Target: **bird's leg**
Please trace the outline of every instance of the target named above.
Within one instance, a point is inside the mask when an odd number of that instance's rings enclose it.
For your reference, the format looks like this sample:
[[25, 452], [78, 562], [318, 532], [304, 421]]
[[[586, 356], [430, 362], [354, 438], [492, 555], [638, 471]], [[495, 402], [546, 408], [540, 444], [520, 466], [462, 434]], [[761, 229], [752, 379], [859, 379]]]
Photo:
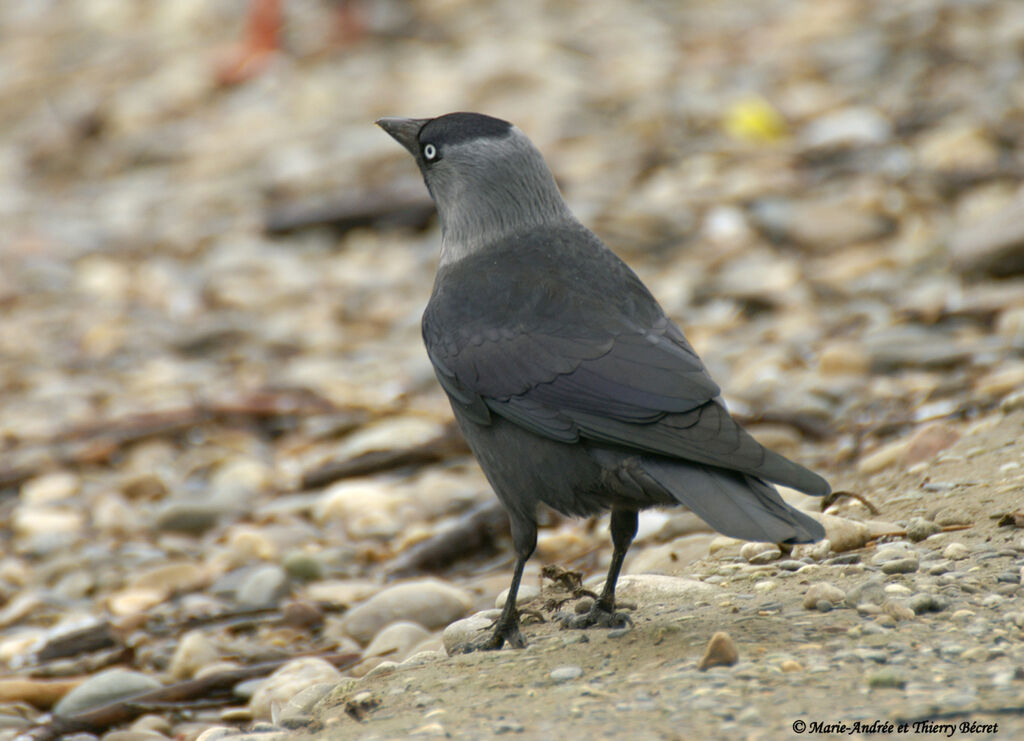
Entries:
[[637, 512], [632, 510], [612, 509], [610, 527], [613, 545], [613, 555], [603, 590], [588, 613], [566, 617], [563, 621], [563, 627], [572, 628], [607, 627], [625, 627], [633, 623], [626, 613], [615, 612], [615, 589], [624, 558], [637, 530]]
[[517, 606], [517, 595], [525, 565], [536, 546], [536, 523], [519, 520], [511, 515], [512, 534], [517, 556], [512, 579], [501, 615], [494, 624], [491, 634], [484, 639], [464, 644], [458, 648], [455, 652], [468, 653], [480, 650], [500, 650], [506, 642], [513, 648], [525, 648], [526, 642], [520, 630], [519, 613]]

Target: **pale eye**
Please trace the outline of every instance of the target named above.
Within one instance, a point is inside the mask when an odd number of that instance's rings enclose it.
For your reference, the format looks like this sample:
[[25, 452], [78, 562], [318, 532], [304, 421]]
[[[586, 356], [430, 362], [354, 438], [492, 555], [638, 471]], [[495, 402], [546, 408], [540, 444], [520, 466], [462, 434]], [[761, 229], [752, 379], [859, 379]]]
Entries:
[[429, 143], [424, 146], [423, 150], [423, 154], [424, 158], [428, 161], [433, 161], [437, 156], [437, 150], [435, 145]]

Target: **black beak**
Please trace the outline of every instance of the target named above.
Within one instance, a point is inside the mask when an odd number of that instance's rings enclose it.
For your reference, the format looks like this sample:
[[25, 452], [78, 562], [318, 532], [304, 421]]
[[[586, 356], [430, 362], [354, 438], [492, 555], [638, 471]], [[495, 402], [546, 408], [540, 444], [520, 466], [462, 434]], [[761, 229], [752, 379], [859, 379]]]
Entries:
[[391, 136], [410, 152], [414, 157], [418, 157], [418, 135], [421, 129], [430, 119], [419, 119], [399, 117], [385, 117], [377, 120], [376, 124]]

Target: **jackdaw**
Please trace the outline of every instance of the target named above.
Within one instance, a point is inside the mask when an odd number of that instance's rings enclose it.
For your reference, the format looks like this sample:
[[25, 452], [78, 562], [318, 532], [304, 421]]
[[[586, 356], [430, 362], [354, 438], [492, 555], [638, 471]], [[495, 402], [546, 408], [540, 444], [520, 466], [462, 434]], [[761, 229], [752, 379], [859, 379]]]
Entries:
[[421, 326], [427, 352], [464, 436], [509, 516], [517, 559], [507, 600], [491, 634], [466, 650], [525, 646], [515, 600], [525, 564], [536, 547], [536, 509], [541, 502], [566, 515], [587, 516], [609, 510], [613, 555], [604, 588], [589, 613], [565, 619], [569, 627], [618, 626], [630, 621], [615, 609], [615, 587], [623, 559], [636, 532], [638, 509], [673, 505], [687, 507], [724, 535], [755, 541], [803, 543], [822, 539], [825, 531], [817, 521], [783, 502], [772, 482], [820, 496], [831, 490], [822, 477], [760, 445], [730, 417], [715, 383], [690, 344], [634, 272], [571, 214], [540, 152], [519, 129], [508, 122], [480, 114], [460, 112], [429, 119], [386, 117], [376, 122], [414, 156], [439, 213], [442, 237], [439, 268]]

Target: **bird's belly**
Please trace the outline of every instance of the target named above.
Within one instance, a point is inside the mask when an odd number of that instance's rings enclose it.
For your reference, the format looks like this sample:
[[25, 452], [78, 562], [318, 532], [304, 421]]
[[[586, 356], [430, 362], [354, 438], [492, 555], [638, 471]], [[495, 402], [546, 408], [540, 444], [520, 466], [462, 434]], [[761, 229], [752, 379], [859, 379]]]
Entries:
[[639, 468], [639, 457], [604, 446], [597, 446], [587, 442], [567, 443], [544, 438], [494, 414], [490, 425], [481, 425], [467, 418], [453, 405], [456, 418], [471, 449], [505, 508], [531, 518], [539, 502], [569, 516], [589, 516], [615, 507], [638, 509], [652, 506], [678, 504], [667, 492], [654, 489], [631, 476], [631, 470]]

